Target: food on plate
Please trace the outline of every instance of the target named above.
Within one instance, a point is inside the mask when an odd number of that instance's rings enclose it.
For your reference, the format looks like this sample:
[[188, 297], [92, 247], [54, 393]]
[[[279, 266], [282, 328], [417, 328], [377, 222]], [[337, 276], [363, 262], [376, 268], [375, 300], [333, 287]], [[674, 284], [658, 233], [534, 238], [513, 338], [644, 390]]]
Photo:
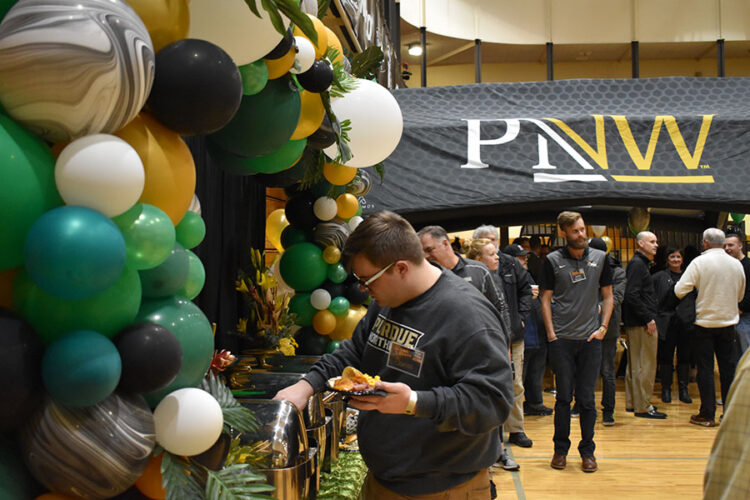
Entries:
[[355, 392], [370, 390], [375, 386], [376, 382], [380, 381], [380, 376], [373, 377], [363, 373], [351, 366], [347, 366], [343, 371], [341, 377], [335, 380], [332, 387], [337, 390]]

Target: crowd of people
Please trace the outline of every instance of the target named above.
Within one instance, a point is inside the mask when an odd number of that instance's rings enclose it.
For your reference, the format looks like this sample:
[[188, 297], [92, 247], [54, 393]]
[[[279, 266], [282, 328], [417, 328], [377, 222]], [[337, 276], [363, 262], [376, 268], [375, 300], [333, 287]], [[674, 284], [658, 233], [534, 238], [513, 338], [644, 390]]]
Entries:
[[[571, 417], [578, 416], [582, 434], [578, 447], [583, 472], [596, 472], [594, 429], [598, 414], [594, 388], [602, 380], [601, 408], [603, 425], [614, 426], [616, 351], [621, 332], [626, 338], [625, 408], [634, 418], [663, 419], [670, 417], [650, 402], [658, 369], [662, 401], [671, 402], [673, 376], [677, 373], [679, 401], [692, 403], [688, 390], [691, 363], [697, 367], [696, 380], [701, 401], [700, 410], [688, 422], [705, 427], [716, 426], [716, 396], [714, 384], [714, 356], [719, 364], [721, 398], [727, 422], [739, 427], [745, 414], [729, 405], [730, 399], [750, 412], [750, 399], [729, 391], [735, 375], [750, 373], [750, 358], [741, 356], [750, 343], [750, 260], [744, 255], [744, 236], [710, 228], [702, 234], [703, 253], [687, 258], [684, 250], [667, 246], [661, 252], [657, 234], [645, 230], [636, 236], [637, 249], [625, 268], [600, 238], [589, 238], [581, 214], [567, 211], [558, 214], [557, 225], [566, 245], [552, 251], [538, 236], [519, 239], [499, 250], [497, 227], [479, 226], [466, 248], [457, 249], [442, 226], [427, 226], [416, 232], [403, 217], [381, 211], [365, 219], [346, 241], [342, 260], [375, 300], [350, 340], [318, 362], [304, 379], [276, 395], [303, 409], [309, 397], [350, 364], [385, 381], [375, 385], [387, 395], [353, 396], [349, 404], [361, 410], [358, 432], [360, 449], [369, 469], [360, 498], [490, 498], [495, 491], [487, 471], [492, 465], [515, 471], [520, 467], [508, 454], [502, 441], [526, 448], [534, 445], [524, 428], [524, 415], [555, 416], [551, 468], [566, 469], [569, 450]], [[726, 472], [727, 464], [750, 463], [750, 455], [730, 437], [720, 439], [726, 426], [723, 421], [712, 456], [706, 476], [706, 488], [747, 487], [750, 479]], [[554, 372], [555, 409], [543, 404], [543, 382], [547, 366]], [[657, 254], [664, 256], [664, 262], [653, 265]]]

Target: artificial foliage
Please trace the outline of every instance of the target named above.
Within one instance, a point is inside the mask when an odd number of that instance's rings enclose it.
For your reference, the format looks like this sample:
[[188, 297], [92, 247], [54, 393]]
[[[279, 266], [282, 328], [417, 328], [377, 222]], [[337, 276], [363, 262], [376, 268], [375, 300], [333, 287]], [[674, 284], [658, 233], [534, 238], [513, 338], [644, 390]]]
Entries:
[[[274, 27], [280, 34], [287, 36], [287, 28], [284, 24], [281, 14], [285, 15], [291, 21], [302, 30], [302, 31], [314, 44], [317, 43], [317, 33], [312, 22], [306, 14], [302, 12], [299, 5], [299, 1], [291, 0], [261, 0], [261, 6], [267, 12]], [[257, 6], [256, 0], [245, 0], [245, 2], [253, 13], [260, 18], [261, 16]]]
[[366, 476], [368, 469], [362, 458], [360, 453], [352, 451], [340, 453], [339, 458], [330, 473], [323, 473], [321, 476], [320, 487], [317, 497], [320, 500], [353, 500], [358, 498], [360, 490]]

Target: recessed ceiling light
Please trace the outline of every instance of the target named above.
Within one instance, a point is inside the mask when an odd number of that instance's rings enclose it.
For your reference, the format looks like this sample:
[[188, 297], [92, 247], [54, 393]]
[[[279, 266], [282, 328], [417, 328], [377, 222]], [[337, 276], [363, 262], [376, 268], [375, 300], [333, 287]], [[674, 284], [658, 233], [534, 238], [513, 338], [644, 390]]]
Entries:
[[408, 44], [408, 54], [412, 56], [421, 56], [423, 52], [422, 47], [420, 43], [410, 43], [412, 44]]

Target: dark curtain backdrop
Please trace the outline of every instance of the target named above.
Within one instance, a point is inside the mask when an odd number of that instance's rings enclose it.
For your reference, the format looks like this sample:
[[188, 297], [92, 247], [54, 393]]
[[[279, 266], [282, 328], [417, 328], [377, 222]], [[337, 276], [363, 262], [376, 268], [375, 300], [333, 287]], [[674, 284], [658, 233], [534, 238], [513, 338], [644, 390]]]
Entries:
[[250, 248], [263, 248], [265, 243], [265, 187], [254, 180], [252, 176], [241, 176], [226, 172], [217, 165], [208, 153], [205, 136], [185, 138], [195, 160], [197, 175], [196, 193], [201, 205], [202, 216], [206, 225], [206, 236], [203, 242], [193, 250], [202, 261], [206, 272], [206, 281], [203, 290], [194, 300], [211, 322], [217, 324], [215, 343], [217, 348], [230, 350], [235, 353], [239, 352], [238, 340], [227, 334], [235, 329], [242, 302], [240, 295], [235, 289], [238, 267], [248, 268], [250, 260]]

